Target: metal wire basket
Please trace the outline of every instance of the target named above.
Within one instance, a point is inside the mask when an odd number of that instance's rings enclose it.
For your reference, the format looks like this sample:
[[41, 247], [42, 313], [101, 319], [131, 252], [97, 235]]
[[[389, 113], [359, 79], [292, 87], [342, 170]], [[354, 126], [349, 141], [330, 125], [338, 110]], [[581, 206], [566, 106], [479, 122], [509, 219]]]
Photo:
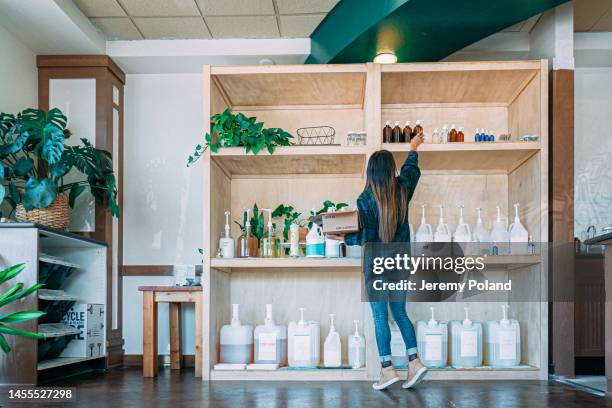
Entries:
[[335, 129], [330, 126], [318, 126], [316, 127], [306, 127], [297, 129], [298, 143], [300, 145], [334, 145], [335, 133]]

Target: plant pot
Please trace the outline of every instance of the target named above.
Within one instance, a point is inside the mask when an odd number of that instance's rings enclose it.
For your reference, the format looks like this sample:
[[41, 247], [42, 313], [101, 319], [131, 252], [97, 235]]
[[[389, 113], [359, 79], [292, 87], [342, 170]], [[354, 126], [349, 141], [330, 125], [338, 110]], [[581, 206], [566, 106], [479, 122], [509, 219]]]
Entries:
[[56, 198], [49, 207], [41, 209], [33, 209], [30, 211], [26, 211], [23, 205], [19, 204], [17, 207], [15, 217], [17, 221], [36, 223], [45, 226], [63, 230], [67, 230], [69, 223], [69, 216], [70, 214], [68, 197], [64, 194], [58, 194]]

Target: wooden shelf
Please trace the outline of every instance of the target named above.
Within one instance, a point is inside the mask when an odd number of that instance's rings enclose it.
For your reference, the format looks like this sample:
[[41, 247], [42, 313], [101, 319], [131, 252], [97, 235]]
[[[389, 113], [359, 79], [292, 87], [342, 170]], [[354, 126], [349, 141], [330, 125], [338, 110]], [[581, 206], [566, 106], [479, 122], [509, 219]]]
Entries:
[[40, 361], [37, 366], [38, 371], [40, 371], [62, 366], [81, 363], [81, 362], [94, 360], [99, 359], [104, 359], [104, 357], [89, 357], [85, 358], [81, 357], [59, 357], [57, 358]]
[[249, 271], [253, 272], [265, 270], [277, 271], [281, 269], [310, 269], [320, 271], [328, 271], [332, 270], [337, 271], [361, 271], [361, 259], [357, 258], [242, 258], [226, 259], [212, 258], [210, 267], [227, 272], [238, 271]]
[[212, 78], [227, 105], [243, 110], [269, 109], [273, 108], [293, 106], [293, 107], [318, 105], [325, 106], [343, 106], [362, 107], [364, 102], [366, 79], [366, 70], [365, 65], [333, 65], [317, 66], [301, 65], [253, 66], [223, 66], [211, 68]]
[[267, 176], [323, 175], [350, 176], [362, 177], [366, 161], [366, 149], [362, 147], [324, 146], [288, 146], [277, 148], [273, 155], [265, 151], [258, 154], [246, 153], [243, 147], [222, 148], [216, 153], [211, 154], [212, 159], [229, 177], [236, 178]]
[[268, 380], [295, 381], [363, 381], [367, 380], [367, 373], [364, 367], [359, 369], [306, 369], [302, 370], [284, 369], [266, 371], [262, 370], [211, 370], [211, 380], [257, 380], [264, 381]]
[[[419, 150], [419, 167], [425, 171], [484, 171], [510, 173], [540, 151], [540, 142], [486, 142], [484, 143], [444, 143], [440, 144], [430, 143], [422, 144]], [[385, 143], [382, 148], [392, 152], [398, 165], [400, 167], [406, 157], [409, 150], [409, 145], [397, 143]]]
[[540, 61], [513, 61], [505, 62], [438, 63], [384, 65], [381, 67], [382, 73], [381, 83], [382, 93], [381, 98], [382, 104], [450, 103], [458, 102], [463, 103], [499, 103], [510, 104], [537, 75], [542, 66]]

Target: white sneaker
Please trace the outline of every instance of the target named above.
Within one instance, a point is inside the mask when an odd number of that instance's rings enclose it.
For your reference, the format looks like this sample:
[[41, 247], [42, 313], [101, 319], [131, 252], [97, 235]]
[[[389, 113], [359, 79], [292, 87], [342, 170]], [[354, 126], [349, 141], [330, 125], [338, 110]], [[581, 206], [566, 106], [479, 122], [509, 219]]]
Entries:
[[375, 390], [382, 390], [399, 381], [400, 379], [397, 374], [393, 366], [384, 367], [381, 370], [380, 380], [372, 385]]

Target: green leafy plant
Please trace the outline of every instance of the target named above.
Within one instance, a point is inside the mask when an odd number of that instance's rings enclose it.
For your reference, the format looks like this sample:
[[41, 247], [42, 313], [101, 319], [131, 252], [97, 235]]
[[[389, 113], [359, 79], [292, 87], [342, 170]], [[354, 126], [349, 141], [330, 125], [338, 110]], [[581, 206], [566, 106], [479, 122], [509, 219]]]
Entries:
[[[58, 194], [63, 193], [68, 195], [70, 206], [73, 207], [77, 198], [88, 188], [98, 204], [108, 204], [108, 210], [114, 217], [119, 217], [120, 213], [117, 201], [117, 186], [112, 164], [112, 157], [109, 152], [94, 148], [87, 139], [81, 138], [81, 145], [66, 146], [64, 141], [72, 135], [66, 127], [68, 118], [57, 108], [47, 112], [35, 109], [27, 109], [16, 115], [0, 113], [0, 202], [7, 201], [13, 209], [20, 203], [29, 211], [35, 208], [45, 208], [52, 204]], [[64, 178], [73, 168], [85, 175], [85, 180], [65, 183]]]
[[222, 147], [229, 147], [244, 146], [247, 153], [252, 152], [256, 155], [261, 151], [265, 149], [271, 154], [273, 154], [277, 146], [287, 146], [291, 145], [292, 135], [280, 128], [264, 128], [263, 122], [257, 122], [256, 117], [248, 117], [241, 113], [234, 114], [229, 107], [224, 112], [211, 116], [211, 132], [205, 134], [204, 143], [196, 146], [193, 154], [188, 157], [187, 166], [194, 164], [204, 153], [209, 147], [212, 152], [217, 152]]
[[[320, 209], [315, 211], [311, 209], [310, 213], [311, 217], [315, 217], [317, 215], [328, 212], [331, 208], [335, 208], [336, 211], [340, 210], [343, 208], [348, 207], [348, 204], [344, 203], [335, 203], [329, 200], [325, 200], [322, 205]], [[308, 226], [309, 230], [312, 226], [314, 222], [310, 221], [308, 222]]]
[[[13, 335], [38, 339], [43, 338], [42, 334], [30, 332], [14, 328], [7, 324], [16, 323], [37, 319], [46, 313], [39, 311], [20, 311], [8, 314], [0, 314], [0, 347], [5, 353], [9, 353], [11, 349], [4, 335]], [[24, 290], [24, 283], [17, 283], [0, 296], [0, 309], [29, 295], [35, 292], [44, 285], [39, 283]], [[18, 276], [25, 268], [25, 264], [23, 263], [8, 268], [0, 272], [0, 285]]]
[[294, 223], [301, 227], [307, 226], [307, 220], [300, 219], [301, 213], [296, 211], [293, 206], [281, 204], [272, 212], [272, 218], [278, 218], [282, 217], [284, 226], [283, 231], [283, 236], [285, 240], [288, 240], [291, 225]]
[[[263, 211], [260, 212], [258, 207], [256, 203], [254, 203], [252, 211], [252, 215], [250, 219], [250, 235], [255, 237], [259, 242], [264, 235], [264, 215]], [[247, 220], [246, 213], [243, 213], [243, 220], [241, 225], [238, 221], [234, 221], [239, 227], [243, 233], [246, 233], [246, 226]]]

